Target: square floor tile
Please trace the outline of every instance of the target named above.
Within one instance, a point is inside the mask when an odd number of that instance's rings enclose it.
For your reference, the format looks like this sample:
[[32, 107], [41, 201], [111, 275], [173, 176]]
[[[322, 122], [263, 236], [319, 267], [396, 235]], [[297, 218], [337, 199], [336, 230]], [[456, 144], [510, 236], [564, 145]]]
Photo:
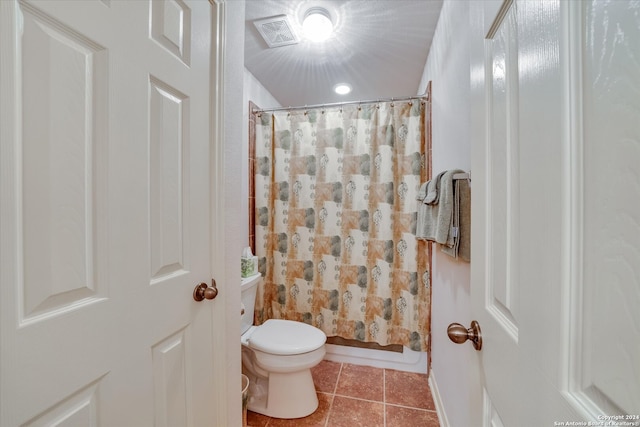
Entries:
[[334, 393], [337, 384], [338, 378], [342, 365], [341, 363], [323, 360], [316, 366], [310, 369], [311, 371], [315, 387], [318, 392]]
[[249, 427], [263, 427], [267, 426], [268, 422], [270, 421], [270, 417], [250, 411], [248, 411], [247, 416], [247, 423]]
[[267, 427], [325, 427], [333, 399], [333, 394], [318, 393], [319, 406], [315, 412], [306, 417], [293, 419], [280, 419], [272, 418]]
[[335, 396], [333, 402], [327, 425], [331, 427], [384, 427], [384, 404], [380, 402], [373, 402], [339, 396]]
[[428, 382], [428, 374], [423, 374], [391, 370], [386, 369], [385, 372], [385, 403], [398, 405], [415, 408], [435, 410], [435, 405], [432, 398]]
[[436, 412], [420, 409], [408, 408], [385, 404], [386, 416], [386, 427], [406, 427], [410, 426], [431, 427], [439, 427], [439, 422]]
[[351, 397], [382, 402], [384, 398], [383, 375], [383, 369], [370, 367], [347, 364], [343, 364], [338, 381], [338, 385], [336, 391], [336, 395]]

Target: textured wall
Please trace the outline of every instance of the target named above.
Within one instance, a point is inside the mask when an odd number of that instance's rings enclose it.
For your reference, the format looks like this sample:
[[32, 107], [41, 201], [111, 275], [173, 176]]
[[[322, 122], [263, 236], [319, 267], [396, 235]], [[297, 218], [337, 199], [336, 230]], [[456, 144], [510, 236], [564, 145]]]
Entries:
[[[428, 81], [432, 80], [432, 162], [434, 175], [446, 169], [459, 168], [469, 171], [471, 165], [470, 120], [469, 99], [470, 93], [469, 46], [469, 5], [467, 1], [445, 0], [418, 93], [423, 93]], [[470, 264], [452, 259], [434, 247], [432, 291], [432, 378], [436, 382], [450, 426], [468, 426], [477, 424], [477, 420], [471, 420], [469, 410], [460, 411], [455, 408], [470, 408], [471, 393], [477, 393], [477, 357], [471, 345], [455, 345], [447, 338], [446, 329], [452, 321], [467, 325], [471, 322], [470, 315]]]

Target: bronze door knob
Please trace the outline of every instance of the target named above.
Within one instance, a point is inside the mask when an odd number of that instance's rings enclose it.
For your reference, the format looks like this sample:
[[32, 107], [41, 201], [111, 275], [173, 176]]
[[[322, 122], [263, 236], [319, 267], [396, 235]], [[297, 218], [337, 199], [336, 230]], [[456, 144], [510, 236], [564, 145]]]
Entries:
[[474, 320], [471, 323], [471, 327], [467, 329], [462, 325], [458, 323], [453, 323], [448, 326], [447, 333], [451, 341], [457, 344], [461, 344], [469, 340], [470, 340], [476, 350], [480, 351], [482, 347], [482, 341], [481, 330], [478, 322]]
[[218, 291], [215, 280], [212, 279], [212, 286], [210, 287], [205, 283], [201, 283], [194, 288], [193, 297], [195, 301], [201, 301], [205, 299], [209, 300], [214, 299], [218, 295]]

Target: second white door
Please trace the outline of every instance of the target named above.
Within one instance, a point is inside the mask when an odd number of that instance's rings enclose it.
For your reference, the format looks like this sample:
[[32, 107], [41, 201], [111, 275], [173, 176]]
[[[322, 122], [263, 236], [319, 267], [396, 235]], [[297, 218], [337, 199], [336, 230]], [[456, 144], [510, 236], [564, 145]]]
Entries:
[[472, 313], [481, 325], [484, 344], [478, 355], [482, 381], [478, 426], [559, 426], [582, 421], [607, 425], [640, 425], [640, 256], [640, 127], [638, 123], [640, 67], [637, 60], [640, 44], [637, 3], [624, 1], [509, 1], [502, 2], [471, 2], [475, 28], [471, 47], [473, 209]]
[[200, 426], [213, 423], [213, 343], [212, 312], [215, 301], [195, 302], [191, 294], [198, 283], [211, 281], [210, 220], [210, 94], [211, 4], [203, 1], [4, 1], [0, 2], [0, 47], [2, 58], [1, 136], [2, 184], [0, 188], [2, 240], [0, 425]]

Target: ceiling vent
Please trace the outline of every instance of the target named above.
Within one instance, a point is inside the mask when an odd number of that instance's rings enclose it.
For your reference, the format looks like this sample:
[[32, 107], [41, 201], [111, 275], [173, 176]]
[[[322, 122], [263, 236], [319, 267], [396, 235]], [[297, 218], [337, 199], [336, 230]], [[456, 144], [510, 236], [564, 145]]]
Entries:
[[271, 48], [300, 43], [299, 42], [299, 38], [294, 31], [289, 19], [285, 14], [263, 19], [256, 20], [253, 22], [269, 47]]

